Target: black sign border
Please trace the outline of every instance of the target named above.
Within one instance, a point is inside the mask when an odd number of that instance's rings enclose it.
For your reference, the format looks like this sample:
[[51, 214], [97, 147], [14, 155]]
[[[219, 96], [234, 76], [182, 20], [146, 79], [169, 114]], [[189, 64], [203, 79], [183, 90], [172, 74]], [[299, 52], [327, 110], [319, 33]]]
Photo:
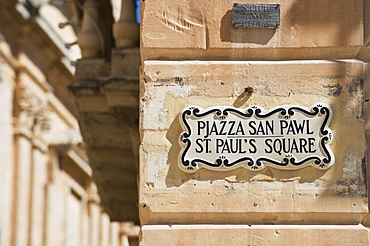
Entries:
[[[239, 163], [246, 161], [248, 161], [248, 167], [252, 170], [260, 170], [263, 162], [268, 162], [274, 165], [271, 167], [286, 167], [289, 163], [295, 167], [304, 165], [306, 163], [313, 160], [316, 168], [323, 169], [330, 167], [330, 163], [335, 159], [331, 152], [327, 147], [326, 144], [332, 140], [333, 136], [332, 132], [328, 130], [327, 126], [331, 117], [331, 110], [328, 106], [319, 103], [307, 110], [297, 106], [281, 106], [262, 114], [262, 109], [256, 106], [252, 106], [246, 109], [246, 113], [241, 112], [239, 109], [229, 107], [222, 109], [213, 108], [201, 113], [199, 108], [195, 106], [191, 106], [184, 110], [182, 112], [180, 116], [186, 128], [186, 129], [180, 136], [180, 142], [186, 145], [185, 149], [181, 155], [180, 164], [185, 169], [191, 172], [199, 168], [198, 163], [202, 163], [213, 170], [216, 168], [223, 166], [232, 168]], [[247, 156], [240, 158], [235, 161], [230, 163], [226, 156], [221, 156], [216, 159], [214, 163], [208, 161], [200, 158], [194, 159], [191, 161], [185, 159], [185, 157], [192, 144], [189, 138], [192, 132], [187, 120], [187, 116], [202, 117], [212, 113], [216, 115], [221, 119], [225, 119], [230, 111], [244, 117], [249, 118], [254, 115], [259, 118], [266, 118], [274, 114], [279, 113], [285, 118], [287, 119], [291, 117], [295, 114], [295, 111], [306, 115], [313, 118], [319, 114], [325, 115], [325, 118], [320, 128], [321, 138], [320, 143], [322, 148], [326, 155], [323, 159], [316, 156], [311, 156], [297, 162], [295, 157], [291, 155], [286, 155], [282, 162], [277, 161], [266, 157], [260, 157], [256, 160]], [[290, 107], [287, 109], [283, 107]]]

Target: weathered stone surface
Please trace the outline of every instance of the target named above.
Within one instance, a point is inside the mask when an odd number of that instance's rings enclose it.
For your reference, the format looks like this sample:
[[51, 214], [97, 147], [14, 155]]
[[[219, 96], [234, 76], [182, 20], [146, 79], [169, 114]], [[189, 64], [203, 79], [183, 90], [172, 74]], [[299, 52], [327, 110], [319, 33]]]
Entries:
[[368, 236], [369, 230], [361, 225], [347, 226], [322, 226], [318, 225], [306, 226], [287, 226], [281, 225], [277, 226], [239, 225], [176, 225], [168, 226], [148, 225], [142, 227], [142, 238], [140, 244], [142, 246], [160, 246], [165, 242], [169, 245], [197, 245], [201, 246], [206, 245], [261, 245], [265, 246], [276, 245], [336, 245], [340, 246], [351, 245], [369, 245], [370, 241]]
[[[138, 198], [137, 185], [138, 163], [138, 153], [139, 137], [137, 129], [138, 113], [138, 76], [133, 68], [139, 64], [139, 59], [137, 49], [116, 50], [113, 55], [114, 65], [111, 71], [107, 71], [109, 64], [97, 59], [87, 60], [81, 60], [77, 62], [79, 68], [77, 79], [83, 79], [68, 86], [73, 95], [76, 108], [79, 113], [79, 118], [82, 134], [86, 142], [91, 165], [94, 171], [94, 179], [98, 186], [102, 205], [113, 221], [133, 221], [138, 225], [139, 219], [137, 206]], [[92, 66], [96, 67], [96, 71], [86, 71]], [[131, 66], [124, 66], [129, 60], [132, 62]], [[108, 77], [106, 72], [111, 72], [113, 76]], [[100, 78], [90, 79], [95, 76]]]
[[[370, 100], [370, 83], [364, 83], [364, 104], [365, 124], [364, 124], [366, 132], [367, 140], [368, 142], [370, 139], [370, 104], [369, 106]], [[364, 80], [366, 81], [370, 81], [370, 68], [369, 64], [365, 64], [364, 67]]]
[[123, 48], [121, 49], [117, 49], [113, 50], [112, 56], [111, 69], [111, 74], [114, 75], [135, 76], [137, 77], [139, 73], [140, 61], [140, 57], [139, 48], [132, 48], [128, 49]]
[[82, 59], [77, 61], [76, 64], [76, 69], [75, 80], [77, 81], [89, 79], [95, 79], [96, 77], [109, 76], [110, 69], [110, 65], [105, 59], [99, 58], [92, 58], [90, 59]]
[[[141, 223], [223, 223], [255, 223], [259, 224], [272, 223], [297, 223], [304, 224], [321, 223], [359, 224], [368, 211], [366, 182], [365, 143], [363, 97], [363, 63], [355, 60], [335, 61], [249, 62], [208, 62], [186, 61], [182, 62], [144, 61], [140, 98], [141, 102], [141, 115], [140, 122], [141, 136], [140, 207]], [[219, 172], [201, 170], [193, 174], [183, 173], [177, 166], [179, 147], [178, 138], [181, 131], [177, 114], [186, 106], [194, 105], [204, 108], [215, 106], [236, 106], [242, 108], [253, 105], [257, 105], [267, 109], [277, 106], [291, 104], [309, 107], [318, 102], [327, 103], [333, 110], [333, 117], [330, 127], [335, 135], [331, 147], [336, 159], [334, 166], [326, 171], [309, 168], [292, 171], [279, 170], [272, 168], [257, 172], [252, 172], [241, 168], [231, 171]], [[246, 87], [253, 87], [256, 91], [246, 102], [240, 103], [240, 96]]]
[[207, 60], [214, 59], [231, 60], [244, 59], [264, 60], [287, 59], [343, 58], [354, 57], [363, 44], [363, 6], [362, 1], [349, 2], [345, 0], [334, 1], [316, 1], [299, 2], [294, 0], [276, 1], [263, 0], [258, 2], [242, 1], [237, 3], [280, 4], [280, 29], [232, 28], [232, 10], [234, 1], [229, 0], [220, 2], [192, 0], [188, 1], [183, 0], [175, 1], [166, 0], [159, 3], [155, 1], [147, 1], [143, 2], [142, 33], [142, 59], [203, 59]]

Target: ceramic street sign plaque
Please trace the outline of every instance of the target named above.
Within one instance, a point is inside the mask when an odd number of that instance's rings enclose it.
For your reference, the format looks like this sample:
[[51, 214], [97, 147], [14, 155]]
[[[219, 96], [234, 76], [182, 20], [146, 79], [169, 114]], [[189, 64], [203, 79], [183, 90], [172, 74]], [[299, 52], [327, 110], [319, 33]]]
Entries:
[[326, 104], [316, 104], [309, 109], [304, 107], [296, 106], [282, 106], [268, 110], [264, 110], [256, 105], [243, 110], [231, 107], [217, 107], [202, 109], [195, 106], [189, 106], [182, 110], [179, 116], [183, 131], [180, 135], [180, 144], [182, 148], [179, 155], [179, 168], [186, 172], [194, 172], [202, 168], [220, 171], [226, 171], [240, 167], [244, 167], [250, 170], [260, 170], [266, 167], [270, 167], [287, 170], [292, 170], [310, 166], [320, 169], [326, 169], [334, 164], [334, 157], [328, 145], [334, 136], [328, 127], [332, 117], [332, 109]]
[[233, 27], [240, 27], [261, 28], [279, 28], [280, 22], [280, 4], [246, 4], [234, 3], [233, 10], [232, 23]]

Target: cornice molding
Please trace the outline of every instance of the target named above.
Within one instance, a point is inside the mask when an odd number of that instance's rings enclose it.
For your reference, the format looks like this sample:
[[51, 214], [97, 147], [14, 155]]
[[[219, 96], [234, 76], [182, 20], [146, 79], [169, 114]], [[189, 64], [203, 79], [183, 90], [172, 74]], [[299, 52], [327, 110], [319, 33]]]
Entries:
[[9, 3], [5, 5], [1, 4], [0, 9], [0, 22], [5, 23], [11, 23], [11, 25], [0, 25], [0, 32], [5, 36], [6, 42], [10, 43], [12, 47], [12, 56], [17, 57], [20, 52], [24, 53], [32, 59], [36, 63], [40, 70], [44, 73], [46, 81], [54, 87], [60, 100], [72, 111], [69, 92], [68, 91], [66, 85], [73, 81], [73, 75], [63, 59], [64, 55], [63, 53], [55, 43], [36, 22], [34, 22], [24, 19], [16, 9], [13, 0], [13, 4]]

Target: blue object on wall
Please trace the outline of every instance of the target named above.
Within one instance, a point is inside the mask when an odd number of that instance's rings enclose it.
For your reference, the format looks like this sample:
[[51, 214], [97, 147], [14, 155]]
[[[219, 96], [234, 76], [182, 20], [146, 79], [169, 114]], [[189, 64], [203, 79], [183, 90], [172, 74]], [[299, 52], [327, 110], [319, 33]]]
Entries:
[[136, 10], [136, 22], [139, 23], [140, 23], [140, 0], [135, 0]]

